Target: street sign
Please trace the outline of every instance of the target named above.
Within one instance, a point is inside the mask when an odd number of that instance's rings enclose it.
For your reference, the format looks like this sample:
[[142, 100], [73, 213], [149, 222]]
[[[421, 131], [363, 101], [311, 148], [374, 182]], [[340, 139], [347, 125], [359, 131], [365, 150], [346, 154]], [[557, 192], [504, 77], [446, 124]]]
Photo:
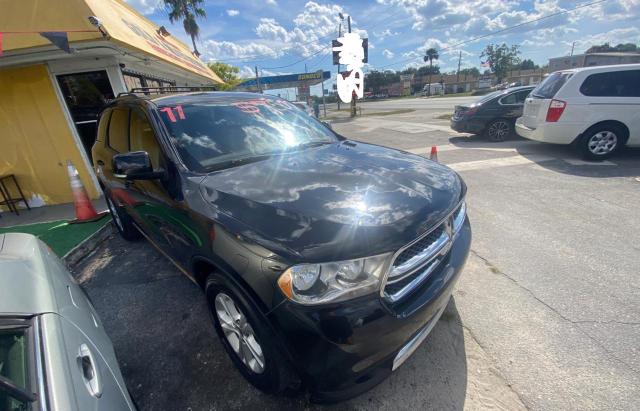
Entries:
[[[364, 38], [362, 42], [362, 46], [364, 50], [364, 57], [363, 61], [364, 63], [368, 63], [368, 38]], [[338, 65], [339, 63], [339, 51], [334, 50], [332, 56], [333, 61], [333, 65]], [[336, 47], [339, 47], [343, 44], [336, 40], [332, 40], [332, 49]]]

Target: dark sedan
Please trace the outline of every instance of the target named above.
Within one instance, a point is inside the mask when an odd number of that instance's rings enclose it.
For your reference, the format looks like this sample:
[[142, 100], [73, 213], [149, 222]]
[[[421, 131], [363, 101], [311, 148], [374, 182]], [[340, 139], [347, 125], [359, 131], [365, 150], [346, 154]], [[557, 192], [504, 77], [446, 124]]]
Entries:
[[308, 387], [317, 401], [335, 401], [361, 393], [376, 384], [401, 365], [424, 340], [444, 310], [470, 250], [471, 232], [465, 205], [466, 186], [459, 176], [447, 167], [409, 153], [346, 139], [284, 100], [264, 95], [244, 93], [197, 93], [153, 98], [128, 95], [116, 99], [102, 114], [92, 156], [116, 227], [127, 240], [143, 235], [204, 290], [214, 324], [227, 352], [243, 376], [258, 388], [273, 393]]
[[503, 90], [496, 91], [482, 97], [472, 104], [467, 106], [461, 105], [455, 106], [454, 113], [451, 119], [451, 127], [454, 131], [483, 135], [490, 141], [496, 142], [503, 141], [514, 134], [514, 127], [516, 119], [522, 115], [525, 100], [535, 86], [524, 86], [522, 87], [514, 87]]

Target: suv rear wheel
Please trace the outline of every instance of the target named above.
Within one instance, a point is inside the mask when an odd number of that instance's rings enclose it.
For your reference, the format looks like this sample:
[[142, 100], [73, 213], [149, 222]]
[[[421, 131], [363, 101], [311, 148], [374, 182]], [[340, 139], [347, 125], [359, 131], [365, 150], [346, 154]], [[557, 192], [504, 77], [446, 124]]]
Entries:
[[577, 147], [584, 159], [597, 161], [606, 159], [610, 157], [624, 145], [624, 130], [614, 124], [601, 124], [590, 128], [577, 140]]
[[299, 386], [299, 380], [292, 371], [287, 362], [280, 353], [276, 338], [250, 296], [217, 271], [208, 276], [205, 290], [207, 300], [216, 331], [224, 347], [234, 364], [245, 378], [253, 385], [264, 392], [273, 394], [284, 392], [294, 393]]

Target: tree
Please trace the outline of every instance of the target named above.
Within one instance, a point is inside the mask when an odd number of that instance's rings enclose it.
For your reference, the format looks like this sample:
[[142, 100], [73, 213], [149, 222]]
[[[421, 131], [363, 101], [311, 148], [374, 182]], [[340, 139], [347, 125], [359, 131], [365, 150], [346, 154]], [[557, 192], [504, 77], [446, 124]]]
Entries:
[[200, 54], [196, 46], [195, 39], [199, 37], [199, 27], [196, 20], [197, 17], [206, 18], [206, 12], [201, 6], [204, 0], [164, 0], [165, 5], [169, 8], [169, 19], [171, 23], [182, 20], [184, 29], [187, 34], [191, 36], [193, 46], [195, 55], [199, 56]]
[[421, 66], [417, 71], [417, 75], [423, 76], [435, 74], [440, 74], [440, 69], [438, 65], [434, 66]]
[[468, 77], [466, 76], [473, 77], [479, 77], [481, 73], [480, 72], [477, 67], [474, 67], [470, 68], [465, 68], [460, 70], [460, 75], [463, 76]]
[[[434, 48], [429, 48], [426, 52], [425, 56], [423, 57], [423, 61], [426, 62], [428, 61], [430, 70], [429, 75], [429, 85], [431, 84], [431, 71], [433, 67], [433, 60], [437, 60], [439, 59], [439, 55], [436, 49]], [[428, 92], [430, 96], [431, 87], [432, 86], [428, 86]]]
[[520, 62], [519, 67], [520, 70], [524, 70], [539, 69], [539, 66], [534, 63], [531, 59], [525, 59]]
[[501, 83], [503, 79], [507, 76], [507, 72], [516, 65], [519, 64], [519, 46], [515, 45], [509, 47], [504, 43], [500, 45], [488, 44], [480, 55], [481, 60], [484, 60], [483, 64], [488, 64], [491, 72], [495, 74], [497, 78], [497, 82]]
[[242, 81], [238, 74], [241, 70], [237, 67], [233, 66], [220, 62], [210, 63], [208, 65], [211, 70], [218, 75], [219, 78], [224, 81], [225, 84], [220, 85], [220, 90], [229, 90], [234, 88]]
[[589, 48], [585, 53], [587, 54], [594, 53], [622, 52], [635, 52], [640, 51], [636, 44], [632, 43], [619, 44], [614, 47], [612, 47], [608, 42], [600, 45], [594, 45]]
[[366, 74], [365, 79], [365, 83], [368, 88], [372, 89], [374, 93], [378, 93], [381, 88], [400, 81], [399, 74], [393, 71], [377, 71], [373, 70]]

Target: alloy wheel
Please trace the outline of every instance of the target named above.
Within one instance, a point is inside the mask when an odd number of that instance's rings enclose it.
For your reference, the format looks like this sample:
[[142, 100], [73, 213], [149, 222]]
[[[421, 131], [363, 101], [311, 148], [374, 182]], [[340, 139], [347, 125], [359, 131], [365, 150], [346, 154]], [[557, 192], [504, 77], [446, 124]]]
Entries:
[[596, 155], [603, 155], [611, 153], [617, 147], [618, 139], [616, 134], [610, 131], [600, 131], [591, 136], [587, 142], [587, 146], [590, 152]]
[[509, 124], [504, 121], [499, 121], [492, 123], [488, 131], [489, 139], [492, 141], [501, 141], [505, 140], [509, 133]]
[[215, 300], [215, 308], [216, 314], [227, 341], [246, 367], [256, 374], [260, 374], [264, 371], [265, 365], [265, 361], [262, 349], [257, 339], [254, 331], [244, 314], [229, 295], [221, 292], [216, 295]]
[[109, 197], [105, 197], [107, 205], [110, 211], [110, 212], [114, 219], [120, 231], [124, 231], [124, 228], [122, 222], [118, 213], [114, 205]]

